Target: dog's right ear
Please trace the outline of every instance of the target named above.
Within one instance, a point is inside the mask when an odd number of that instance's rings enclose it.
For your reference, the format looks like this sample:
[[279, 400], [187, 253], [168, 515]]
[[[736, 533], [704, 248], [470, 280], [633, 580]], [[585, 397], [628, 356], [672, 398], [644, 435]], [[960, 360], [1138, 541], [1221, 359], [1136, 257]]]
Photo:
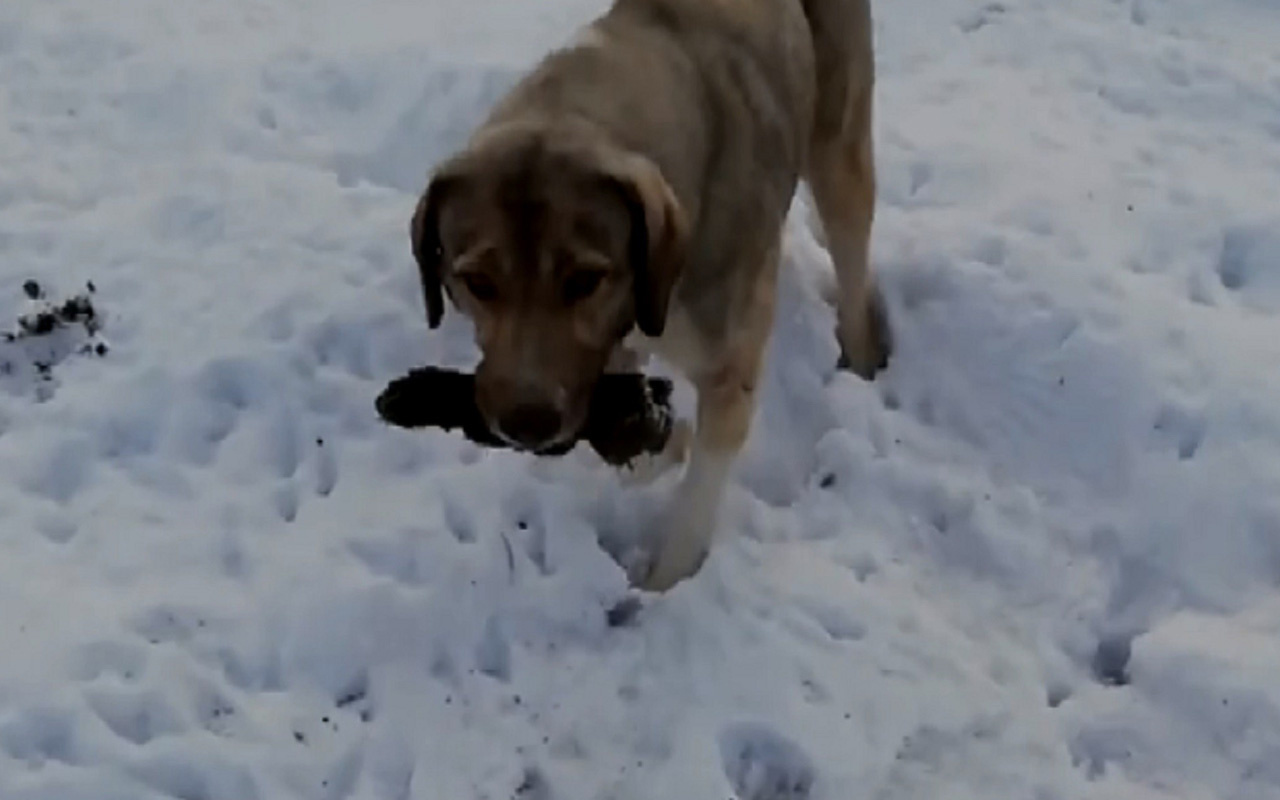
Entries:
[[444, 313], [443, 283], [443, 255], [439, 232], [439, 210], [444, 198], [456, 181], [456, 177], [445, 173], [437, 173], [419, 200], [410, 225], [412, 251], [418, 266], [429, 327], [434, 329], [439, 327]]

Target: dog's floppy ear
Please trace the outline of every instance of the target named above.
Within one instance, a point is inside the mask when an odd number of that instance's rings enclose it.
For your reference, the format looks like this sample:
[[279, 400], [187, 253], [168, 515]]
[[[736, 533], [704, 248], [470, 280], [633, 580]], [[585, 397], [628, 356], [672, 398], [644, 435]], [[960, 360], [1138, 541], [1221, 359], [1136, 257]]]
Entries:
[[634, 306], [637, 326], [647, 337], [659, 337], [664, 330], [671, 293], [682, 268], [688, 233], [687, 219], [678, 199], [656, 165], [646, 158], [635, 154], [609, 160], [606, 177], [621, 193], [630, 216], [630, 233], [627, 250], [633, 277]]
[[443, 256], [439, 234], [439, 209], [444, 197], [458, 179], [447, 172], [439, 172], [433, 177], [418, 203], [412, 218], [410, 227], [412, 251], [419, 268], [420, 278], [429, 327], [434, 329], [439, 327], [444, 313], [442, 262]]

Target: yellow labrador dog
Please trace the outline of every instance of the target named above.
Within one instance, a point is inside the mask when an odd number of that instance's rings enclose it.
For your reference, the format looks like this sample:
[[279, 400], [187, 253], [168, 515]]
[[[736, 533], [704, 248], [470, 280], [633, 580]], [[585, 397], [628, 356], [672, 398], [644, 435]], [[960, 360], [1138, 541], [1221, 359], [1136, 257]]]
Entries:
[[455, 307], [472, 318], [483, 359], [477, 370], [477, 403], [494, 433], [523, 450], [538, 452], [572, 439], [584, 422], [592, 388], [603, 371], [636, 368], [642, 355], [655, 353], [686, 375], [698, 393], [694, 433], [672, 440], [691, 451], [664, 517], [661, 543], [641, 586], [662, 591], [697, 571], [709, 547], [731, 467], [749, 432], [763, 356], [772, 326], [783, 223], [801, 177], [810, 185], [838, 278], [837, 333], [845, 366], [868, 378], [888, 361], [889, 335], [882, 304], [867, 263], [875, 197], [872, 143], [873, 50], [869, 0], [618, 0], [565, 47], [549, 54], [508, 93], [459, 153], [437, 167], [413, 215], [411, 232], [430, 328], [440, 325], [446, 293]]

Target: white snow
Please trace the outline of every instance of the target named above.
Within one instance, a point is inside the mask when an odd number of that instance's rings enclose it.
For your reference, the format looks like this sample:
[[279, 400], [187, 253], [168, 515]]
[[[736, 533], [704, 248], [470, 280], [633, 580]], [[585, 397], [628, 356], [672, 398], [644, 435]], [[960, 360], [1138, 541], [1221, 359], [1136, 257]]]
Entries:
[[0, 798], [7, 800], [510, 800], [848, 800], [1274, 800], [1280, 793], [1280, 9], [1268, 0], [878, 0], [880, 201], [874, 249], [897, 333], [893, 365], [873, 384], [835, 373], [828, 267], [801, 198], [787, 233], [787, 273], [763, 406], [725, 507], [723, 535], [701, 574], [610, 626], [607, 612], [629, 595], [623, 569], [672, 481], [631, 489], [584, 452], [555, 462], [480, 450], [452, 435], [391, 429], [376, 420], [372, 400], [388, 379], [423, 363], [468, 367], [476, 356], [459, 316], [427, 332], [408, 248], [407, 221], [427, 174], [530, 61], [601, 9], [605, 0], [130, 0], [9, 0], [0, 14], [0, 327], [31, 310], [22, 283], [35, 278], [55, 301], [95, 284], [107, 355], [84, 353], [87, 331], [0, 344], [0, 561]]

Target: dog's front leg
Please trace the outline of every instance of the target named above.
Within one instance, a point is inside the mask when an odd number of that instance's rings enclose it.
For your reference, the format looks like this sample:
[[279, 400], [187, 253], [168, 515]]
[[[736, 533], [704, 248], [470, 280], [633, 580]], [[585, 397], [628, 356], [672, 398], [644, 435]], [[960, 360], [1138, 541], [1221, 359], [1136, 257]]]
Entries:
[[756, 374], [729, 366], [694, 384], [697, 390], [697, 417], [690, 457], [685, 471], [666, 510], [661, 529], [663, 538], [643, 587], [652, 591], [665, 591], [697, 571], [706, 555], [713, 539], [719, 510], [732, 466], [747, 437], [754, 410]]
[[748, 437], [754, 414], [757, 389], [774, 314], [778, 249], [773, 247], [756, 279], [755, 297], [737, 337], [725, 347], [708, 349], [719, 354], [690, 375], [697, 394], [696, 425], [688, 463], [662, 521], [662, 539], [643, 588], [663, 592], [698, 570], [711, 545], [722, 500], [733, 464]]

